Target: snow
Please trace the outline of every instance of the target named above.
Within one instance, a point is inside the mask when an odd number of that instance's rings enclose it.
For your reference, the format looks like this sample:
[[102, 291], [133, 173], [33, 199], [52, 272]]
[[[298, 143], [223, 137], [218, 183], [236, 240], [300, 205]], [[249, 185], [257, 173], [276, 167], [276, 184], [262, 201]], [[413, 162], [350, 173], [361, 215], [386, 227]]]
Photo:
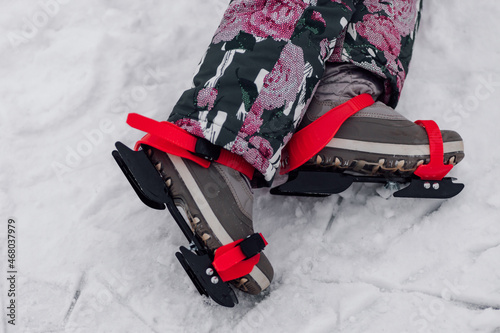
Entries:
[[[142, 135], [125, 124], [126, 114], [133, 112], [164, 120], [183, 90], [189, 87], [191, 76], [221, 18], [228, 1], [117, 1], [21, 0], [4, 4], [0, 17], [0, 42], [1, 168], [0, 181], [2, 265], [1, 292], [1, 332], [448, 332], [500, 332], [500, 186], [495, 169], [500, 162], [498, 147], [500, 114], [494, 113], [500, 103], [499, 24], [494, 15], [500, 10], [500, 4], [493, 0], [474, 1], [425, 0], [425, 10], [410, 72], [398, 110], [411, 119], [434, 119], [441, 127], [456, 130], [464, 137], [467, 158], [451, 172], [467, 185], [459, 196], [445, 201], [387, 198], [377, 185], [356, 184], [346, 192], [326, 198], [273, 197], [264, 190], [256, 191], [255, 229], [263, 233], [270, 244], [265, 252], [275, 267], [276, 277], [268, 292], [257, 297], [238, 293], [240, 304], [234, 309], [221, 308], [199, 296], [173, 255], [185, 240], [166, 212], [150, 210], [139, 201], [110, 156], [115, 140], [131, 145]], [[17, 254], [16, 327], [7, 323], [7, 218], [16, 220]]]

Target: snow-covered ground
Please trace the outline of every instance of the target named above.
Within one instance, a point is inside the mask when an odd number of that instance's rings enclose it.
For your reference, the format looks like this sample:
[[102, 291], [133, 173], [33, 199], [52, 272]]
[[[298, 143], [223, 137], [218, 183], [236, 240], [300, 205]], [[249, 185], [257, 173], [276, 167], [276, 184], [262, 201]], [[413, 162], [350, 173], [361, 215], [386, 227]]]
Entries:
[[[218, 23], [228, 1], [41, 0], [2, 1], [0, 16], [0, 58], [1, 218], [0, 331], [15, 332], [490, 332], [500, 333], [500, 183], [498, 179], [500, 129], [500, 45], [498, 41], [500, 2], [493, 0], [469, 1], [427, 0], [410, 73], [398, 110], [411, 119], [435, 119], [442, 128], [458, 130], [466, 144], [466, 159], [452, 171], [467, 187], [458, 197], [445, 201], [386, 198], [377, 185], [357, 185], [342, 194], [323, 199], [273, 197], [264, 190], [256, 192], [255, 227], [270, 241], [266, 253], [275, 267], [276, 278], [266, 295], [254, 297], [238, 293], [240, 303], [234, 310], [216, 306], [200, 298], [173, 255], [177, 248], [185, 243], [182, 235], [166, 212], [149, 209], [139, 201], [109, 154], [118, 139], [131, 146], [142, 134], [125, 125], [126, 114], [133, 112], [164, 120], [183, 90], [189, 87], [192, 73]], [[8, 304], [7, 230], [9, 217], [16, 222], [16, 327], [8, 324]]]

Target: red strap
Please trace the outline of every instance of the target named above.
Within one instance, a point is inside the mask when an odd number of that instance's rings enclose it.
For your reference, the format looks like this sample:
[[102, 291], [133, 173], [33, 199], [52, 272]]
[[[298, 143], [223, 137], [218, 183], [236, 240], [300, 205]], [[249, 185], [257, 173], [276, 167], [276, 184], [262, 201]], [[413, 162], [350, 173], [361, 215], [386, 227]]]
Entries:
[[127, 123], [132, 127], [151, 134], [152, 135], [162, 139], [172, 144], [189, 151], [194, 151], [197, 138], [172, 123], [166, 122], [159, 122], [135, 113], [130, 113], [127, 118]]
[[210, 161], [198, 156], [194, 155], [189, 151], [173, 144], [172, 143], [157, 136], [154, 136], [148, 133], [136, 143], [135, 148], [137, 150], [143, 144], [153, 147], [173, 155], [192, 160], [193, 161], [206, 168], [210, 167]]
[[[220, 247], [216, 250], [213, 265], [215, 269], [223, 281], [230, 281], [239, 278], [248, 274], [252, 271], [254, 267], [260, 260], [260, 253], [256, 254], [249, 258], [244, 254], [238, 245], [246, 239], [241, 239]], [[266, 246], [267, 242], [261, 234], [259, 234]]]
[[[146, 144], [153, 147], [174, 155], [189, 159], [206, 168], [210, 166], [210, 161], [198, 156], [194, 155], [196, 143], [198, 138], [181, 128], [172, 123], [166, 122], [159, 122], [135, 113], [128, 114], [127, 123], [132, 127], [148, 133], [140, 140], [136, 144], [135, 149], [137, 150], [141, 144]], [[240, 156], [232, 153], [222, 148], [220, 155], [216, 162], [227, 166], [240, 172], [245, 175], [251, 180], [254, 173], [254, 168]]]
[[425, 128], [429, 139], [430, 157], [430, 163], [425, 165], [421, 165], [415, 170], [414, 174], [421, 178], [423, 180], [442, 180], [453, 167], [451, 164], [447, 165], [444, 164], [444, 151], [442, 135], [438, 126], [433, 120], [417, 120], [415, 123]]
[[283, 150], [280, 174], [284, 174], [302, 165], [321, 150], [330, 142], [337, 132], [342, 124], [351, 116], [362, 109], [371, 105], [374, 103], [373, 98], [368, 94], [362, 94], [334, 108], [306, 127], [294, 134]]

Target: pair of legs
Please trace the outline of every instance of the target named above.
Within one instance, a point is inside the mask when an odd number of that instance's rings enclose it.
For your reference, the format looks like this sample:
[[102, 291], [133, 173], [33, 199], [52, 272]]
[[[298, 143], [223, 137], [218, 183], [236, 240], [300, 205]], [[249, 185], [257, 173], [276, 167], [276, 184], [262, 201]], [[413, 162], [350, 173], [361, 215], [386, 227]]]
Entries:
[[[297, 129], [305, 127], [331, 109], [361, 94], [370, 94], [377, 103], [360, 111], [344, 123], [334, 139], [307, 163], [325, 170], [370, 173], [410, 173], [429, 159], [428, 142], [426, 132], [394, 111], [407, 73], [420, 14], [421, 0], [396, 1], [349, 0], [232, 0], [193, 80], [193, 87], [183, 93], [167, 121], [241, 158], [255, 169], [255, 174], [262, 184], [271, 182], [279, 165], [282, 150]], [[229, 167], [216, 163], [205, 168], [190, 160], [144, 145], [145, 150], [169, 188], [176, 204], [184, 209], [196, 234], [211, 251], [253, 233], [252, 215], [253, 193], [247, 177]], [[252, 293], [258, 293], [269, 286], [273, 276], [273, 269], [264, 254], [251, 273], [232, 281], [239, 289]], [[455, 132], [443, 131], [446, 163], [457, 163], [463, 156], [462, 140]]]
[[263, 175], [267, 181], [271, 181], [279, 164], [281, 150], [295, 132], [317, 88], [326, 66], [330, 63], [348, 63], [372, 73], [380, 85], [375, 97], [391, 107], [396, 105], [407, 73], [420, 14], [420, 0], [377, 1], [373, 0], [235, 0], [230, 3], [193, 80], [193, 88], [184, 92], [171, 114], [168, 120], [196, 135], [243, 157]]

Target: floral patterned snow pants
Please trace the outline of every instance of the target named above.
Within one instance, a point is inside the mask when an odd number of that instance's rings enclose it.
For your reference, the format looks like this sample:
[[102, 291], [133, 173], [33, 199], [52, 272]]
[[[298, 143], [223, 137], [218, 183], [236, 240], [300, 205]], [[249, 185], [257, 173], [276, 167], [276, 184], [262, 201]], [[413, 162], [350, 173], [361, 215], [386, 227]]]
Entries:
[[349, 62], [375, 73], [385, 80], [385, 95], [382, 102], [394, 107], [397, 103], [407, 73], [421, 10], [421, 0], [232, 0], [194, 77], [192, 88], [184, 92], [174, 108], [168, 120], [190, 132], [243, 157], [261, 173], [268, 182], [272, 179], [278, 166], [282, 149], [294, 133], [321, 78], [326, 61]]

